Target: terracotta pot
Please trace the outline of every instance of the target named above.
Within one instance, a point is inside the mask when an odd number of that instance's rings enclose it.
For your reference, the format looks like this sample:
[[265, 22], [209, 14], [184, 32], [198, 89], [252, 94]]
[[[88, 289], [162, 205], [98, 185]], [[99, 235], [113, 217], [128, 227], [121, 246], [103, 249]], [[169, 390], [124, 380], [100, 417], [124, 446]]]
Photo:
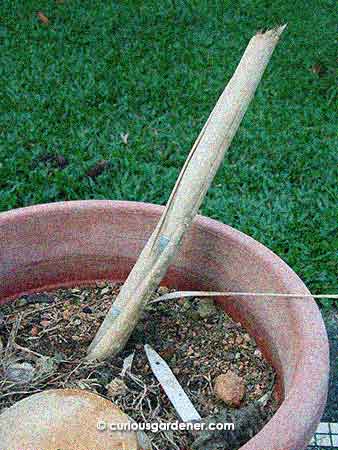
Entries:
[[[0, 214], [0, 302], [6, 302], [22, 294], [41, 290], [89, 283], [99, 279], [124, 280], [132, 267], [160, 217], [163, 207], [143, 203], [108, 201], [78, 201], [34, 206], [10, 211]], [[244, 446], [242, 450], [300, 450], [305, 448], [319, 422], [326, 402], [329, 368], [327, 335], [318, 307], [313, 299], [267, 298], [222, 298], [218, 300], [229, 314], [237, 321], [241, 321], [255, 339], [266, 357], [278, 372], [278, 392], [282, 405], [265, 427]], [[309, 293], [299, 277], [276, 255], [253, 239], [230, 227], [213, 220], [199, 216], [184, 241], [183, 248], [162, 283], [180, 289], [285, 292]]]

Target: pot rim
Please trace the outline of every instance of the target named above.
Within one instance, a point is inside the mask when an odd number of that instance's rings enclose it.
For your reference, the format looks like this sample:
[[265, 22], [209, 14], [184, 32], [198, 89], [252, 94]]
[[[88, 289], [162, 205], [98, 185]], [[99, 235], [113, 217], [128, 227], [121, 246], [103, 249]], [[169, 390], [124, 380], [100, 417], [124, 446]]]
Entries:
[[[297, 302], [297, 308], [293, 309], [294, 319], [300, 327], [298, 331], [299, 343], [298, 361], [295, 365], [292, 386], [274, 415], [261, 431], [243, 446], [241, 450], [278, 450], [286, 449], [301, 450], [304, 446], [304, 436], [308, 435], [309, 427], [315, 429], [320, 418], [327, 394], [329, 367], [329, 346], [325, 326], [318, 307], [314, 299], [310, 298], [305, 302]], [[213, 219], [198, 215], [194, 221], [194, 226], [200, 228], [207, 228], [209, 232], [222, 239], [230, 239], [239, 246], [243, 247], [262, 261], [267, 270], [278, 271], [278, 275], [283, 285], [289, 290], [306, 294], [310, 293], [296, 273], [278, 256], [262, 244], [251, 237], [227, 225]], [[163, 206], [148, 203], [131, 201], [97, 200], [77, 200], [27, 206], [0, 213], [0, 224], [11, 222], [12, 223], [25, 221], [27, 216], [63, 212], [68, 212], [72, 213], [84, 209], [102, 208], [115, 209], [127, 214], [145, 214], [149, 217], [157, 217], [163, 212]], [[271, 441], [268, 435], [278, 436], [279, 442]]]

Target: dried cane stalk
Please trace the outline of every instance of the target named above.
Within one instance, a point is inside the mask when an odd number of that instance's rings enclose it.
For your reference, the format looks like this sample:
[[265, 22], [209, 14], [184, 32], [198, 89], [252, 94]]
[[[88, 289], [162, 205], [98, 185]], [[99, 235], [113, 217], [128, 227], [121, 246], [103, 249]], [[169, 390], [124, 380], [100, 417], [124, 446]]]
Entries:
[[122, 350], [138, 321], [143, 307], [159, 284], [180, 247], [183, 236], [190, 226], [234, 136], [255, 92], [281, 34], [285, 26], [259, 33], [252, 38], [235, 72], [215, 106], [190, 152], [176, 183], [163, 214], [155, 230], [143, 250], [89, 348], [87, 358], [101, 360], [118, 353]]

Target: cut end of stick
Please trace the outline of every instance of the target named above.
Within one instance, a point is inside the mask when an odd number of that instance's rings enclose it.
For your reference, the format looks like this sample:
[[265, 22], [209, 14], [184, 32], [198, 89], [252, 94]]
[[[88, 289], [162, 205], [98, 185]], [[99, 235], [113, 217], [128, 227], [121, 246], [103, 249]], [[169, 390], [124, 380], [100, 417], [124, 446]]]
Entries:
[[270, 38], [270, 37], [274, 38], [279, 39], [279, 38], [287, 26], [287, 24], [286, 24], [270, 29], [266, 31], [261, 31], [256, 34], [256, 36], [262, 36]]

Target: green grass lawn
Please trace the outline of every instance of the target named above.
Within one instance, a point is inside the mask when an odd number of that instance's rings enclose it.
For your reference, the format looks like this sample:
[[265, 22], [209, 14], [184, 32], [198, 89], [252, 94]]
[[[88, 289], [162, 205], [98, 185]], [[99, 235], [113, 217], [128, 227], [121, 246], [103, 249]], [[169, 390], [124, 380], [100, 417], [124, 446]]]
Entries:
[[[93, 0], [35, 1], [3, 0], [0, 8], [1, 72], [0, 210], [48, 202], [81, 199], [124, 199], [165, 204], [176, 178], [195, 139], [236, 66], [251, 36], [259, 29], [287, 22], [288, 27], [270, 63], [254, 100], [203, 204], [202, 213], [232, 226], [250, 235], [276, 252], [295, 270], [313, 292], [337, 292], [337, 161], [337, 145], [334, 107], [336, 98], [335, 47], [336, 29], [335, 2], [330, 0], [224, 1], [191, 0], [187, 1], [103, 1]], [[97, 178], [85, 174], [101, 159], [111, 162]], [[49, 18], [49, 25], [43, 25], [35, 15], [40, 10]], [[60, 164], [54, 159], [58, 154], [67, 160]], [[120, 134], [127, 134], [129, 138], [125, 144]]]

